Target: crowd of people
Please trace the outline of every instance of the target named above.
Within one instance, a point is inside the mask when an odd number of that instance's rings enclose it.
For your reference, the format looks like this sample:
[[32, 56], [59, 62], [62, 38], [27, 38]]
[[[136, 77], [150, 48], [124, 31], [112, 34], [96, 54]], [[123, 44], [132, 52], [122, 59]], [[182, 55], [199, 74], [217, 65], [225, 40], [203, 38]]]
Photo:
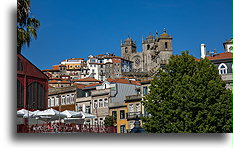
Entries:
[[78, 132], [85, 132], [102, 133], [115, 133], [116, 131], [114, 127], [103, 126], [95, 125], [88, 125], [84, 124], [80, 125], [71, 123], [50, 123], [46, 124], [38, 124], [27, 126], [29, 125], [17, 125], [17, 132], [20, 133], [56, 133], [65, 132], [69, 133]]

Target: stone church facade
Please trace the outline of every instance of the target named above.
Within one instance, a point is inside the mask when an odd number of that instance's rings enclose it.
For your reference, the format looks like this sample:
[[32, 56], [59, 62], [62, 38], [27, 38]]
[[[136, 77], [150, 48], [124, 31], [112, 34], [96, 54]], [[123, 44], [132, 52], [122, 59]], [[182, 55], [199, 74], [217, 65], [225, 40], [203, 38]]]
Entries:
[[166, 33], [166, 29], [165, 28], [163, 32], [159, 37], [157, 31], [155, 37], [150, 34], [146, 39], [147, 40], [142, 39], [142, 52], [137, 52], [136, 49], [136, 42], [134, 41], [129, 37], [122, 43], [121, 44], [121, 57], [125, 59], [133, 62], [132, 65], [132, 72], [152, 72], [158, 70], [161, 66], [161, 64], [165, 64], [168, 63], [168, 60], [172, 54], [172, 37]]

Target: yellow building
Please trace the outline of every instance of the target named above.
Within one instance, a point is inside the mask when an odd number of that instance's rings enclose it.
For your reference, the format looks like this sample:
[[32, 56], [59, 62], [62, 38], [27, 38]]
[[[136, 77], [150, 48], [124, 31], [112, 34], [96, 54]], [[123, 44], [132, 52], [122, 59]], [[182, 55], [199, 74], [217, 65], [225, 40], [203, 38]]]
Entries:
[[128, 129], [128, 126], [126, 117], [126, 113], [127, 109], [125, 104], [117, 106], [110, 108], [109, 107], [109, 112], [110, 116], [112, 116], [113, 117], [115, 121], [114, 126], [116, 126], [117, 130], [117, 133], [127, 133]]

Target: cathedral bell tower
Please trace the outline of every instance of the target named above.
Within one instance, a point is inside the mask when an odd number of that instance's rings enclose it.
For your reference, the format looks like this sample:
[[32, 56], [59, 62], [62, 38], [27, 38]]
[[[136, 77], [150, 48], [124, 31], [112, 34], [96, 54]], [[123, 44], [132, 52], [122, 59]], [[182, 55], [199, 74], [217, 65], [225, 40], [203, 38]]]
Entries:
[[164, 27], [164, 32], [160, 35], [159, 42], [159, 51], [172, 51], [172, 37], [166, 33], [166, 29]]
[[129, 36], [126, 40], [125, 39], [123, 44], [121, 41], [121, 54], [122, 58], [129, 60], [130, 60], [130, 55], [131, 57], [133, 53], [136, 53], [136, 40], [134, 43], [133, 41]]

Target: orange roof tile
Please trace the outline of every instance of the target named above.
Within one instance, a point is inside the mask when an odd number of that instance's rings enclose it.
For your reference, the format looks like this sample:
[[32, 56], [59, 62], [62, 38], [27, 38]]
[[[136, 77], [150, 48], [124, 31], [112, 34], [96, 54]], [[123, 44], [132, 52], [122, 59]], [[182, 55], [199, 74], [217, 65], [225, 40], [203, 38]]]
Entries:
[[140, 82], [138, 81], [129, 80], [125, 79], [121, 79], [117, 78], [119, 79], [114, 79], [108, 78], [107, 81], [111, 83], [120, 83], [127, 84], [140, 85]]
[[194, 57], [195, 62], [196, 61], [200, 61], [200, 59]]
[[100, 81], [94, 78], [90, 77], [86, 78], [73, 80], [76, 82], [100, 82]]
[[53, 68], [51, 69], [55, 70], [59, 70], [59, 65], [55, 65], [51, 67]]
[[232, 58], [232, 53], [231, 52], [227, 52], [225, 53], [220, 53], [213, 56], [206, 56], [206, 58], [210, 60], [214, 60], [225, 59]]
[[62, 80], [60, 83], [65, 84], [69, 84], [72, 83], [66, 80]]
[[93, 84], [86, 85], [84, 88], [95, 86], [100, 85], [100, 83], [91, 83]]
[[48, 82], [52, 84], [53, 83], [58, 83], [58, 81], [56, 80], [52, 80]]
[[87, 85], [83, 84], [74, 83], [73, 86], [76, 86], [77, 88], [81, 88], [80, 89], [85, 87]]

